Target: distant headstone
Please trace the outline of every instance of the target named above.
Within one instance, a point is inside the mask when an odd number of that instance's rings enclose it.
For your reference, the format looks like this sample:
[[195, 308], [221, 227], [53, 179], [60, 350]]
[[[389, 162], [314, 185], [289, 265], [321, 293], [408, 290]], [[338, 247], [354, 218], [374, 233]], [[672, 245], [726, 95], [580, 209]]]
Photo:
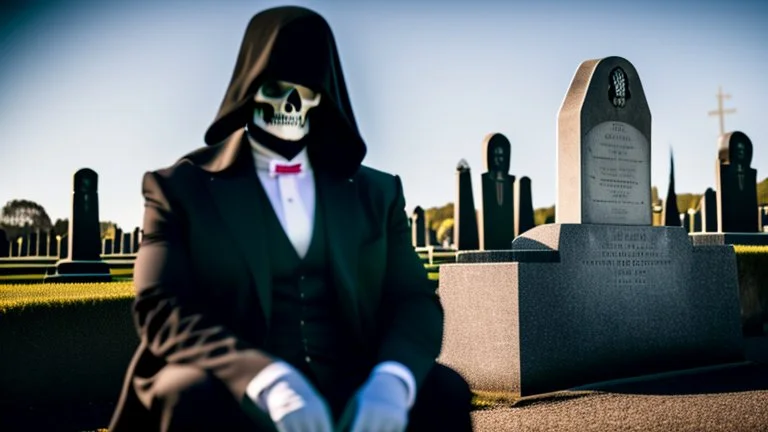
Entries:
[[98, 176], [96, 172], [88, 168], [77, 171], [74, 176], [72, 203], [72, 210], [69, 225], [68, 245], [69, 259], [57, 261], [55, 274], [47, 275], [45, 280], [52, 282], [84, 282], [111, 281], [111, 277], [108, 264], [101, 260], [100, 253], [100, 234], [98, 188]]
[[527, 231], [535, 226], [534, 217], [534, 212], [532, 199], [531, 180], [527, 176], [523, 176], [515, 181], [514, 194], [516, 202], [514, 208], [514, 233], [515, 237]]
[[113, 250], [113, 239], [108, 238], [103, 240], [103, 255], [111, 255]]
[[702, 232], [707, 232], [712, 233], [717, 232], [718, 228], [717, 213], [717, 207], [716, 194], [714, 190], [710, 188], [707, 188], [702, 197], [700, 202], [702, 221]]
[[692, 217], [691, 222], [692, 232], [702, 232], [702, 218], [700, 209], [699, 209], [692, 211], [691, 216]]
[[414, 210], [411, 216], [411, 229], [412, 245], [415, 247], [426, 247], [426, 236], [427, 234], [426, 229], [427, 227], [425, 219], [425, 211], [418, 205]]
[[763, 232], [768, 232], [768, 205], [761, 207], [761, 213], [760, 211], [762, 222]]
[[118, 254], [122, 253], [122, 243], [123, 233], [122, 229], [118, 228], [115, 228], [115, 233], [113, 242], [112, 253], [114, 254]]
[[19, 256], [22, 257], [28, 257], [30, 252], [29, 247], [29, 239], [27, 234], [19, 236], [20, 241], [20, 245]]
[[475, 250], [479, 249], [479, 237], [477, 215], [474, 202], [470, 168], [466, 160], [462, 159], [457, 165], [456, 171], [457, 185], [457, 203], [454, 209], [454, 237], [457, 250]]
[[132, 253], [138, 253], [139, 248], [140, 246], [142, 234], [142, 229], [141, 231], [139, 227], [136, 227], [133, 232], [132, 235]]
[[130, 254], [131, 252], [131, 234], [130, 232], [126, 232], [122, 234], [122, 240], [121, 242], [122, 248], [120, 252], [122, 254]]
[[0, 258], [9, 257], [11, 253], [10, 246], [10, 242], [4, 230], [0, 229]]
[[753, 146], [750, 139], [743, 132], [735, 131], [721, 136], [716, 173], [716, 182], [718, 190], [717, 196], [718, 232], [749, 233], [758, 232], [758, 221], [755, 212], [757, 205], [757, 171], [750, 167], [753, 154]]
[[670, 155], [670, 171], [667, 195], [663, 205], [662, 216], [663, 226], [682, 226], [683, 222], [680, 216], [680, 212], [677, 205], [677, 199], [675, 189], [674, 162], [672, 155]]
[[37, 251], [39, 256], [43, 257], [48, 256], [49, 248], [49, 232], [46, 230], [42, 230], [38, 232]]
[[38, 256], [38, 241], [39, 235], [38, 237], [39, 232], [37, 231], [32, 231], [28, 233], [25, 239], [28, 245], [28, 256], [33, 257]]
[[59, 257], [60, 239], [57, 239], [55, 231], [49, 231], [49, 238], [48, 257]]
[[695, 247], [682, 227], [651, 227], [650, 180], [650, 115], [637, 72], [625, 58], [611, 57], [582, 63], [573, 80], [559, 115], [557, 223], [537, 226], [514, 239], [510, 250], [457, 252], [457, 264], [441, 264], [438, 289], [445, 312], [443, 348], [438, 361], [459, 371], [473, 390], [527, 395], [549, 392], [595, 382], [743, 360], [743, 340], [740, 329], [738, 287], [734, 248], [723, 246]]
[[437, 239], [437, 233], [436, 229], [428, 228], [428, 237], [427, 246], [431, 246], [438, 245], [439, 243]]
[[635, 68], [628, 62], [617, 57], [582, 62], [572, 82], [586, 84], [582, 86], [572, 86], [566, 96], [558, 116], [558, 136], [557, 223], [588, 223], [634, 225], [651, 225], [651, 190], [644, 186], [650, 182], [651, 139], [651, 114]]
[[482, 227], [479, 248], [483, 250], [498, 250], [509, 249], [514, 238], [514, 185], [515, 177], [509, 174], [511, 147], [510, 143], [506, 137], [498, 132], [486, 136], [483, 143], [483, 158], [485, 165], [485, 172], [481, 176], [482, 200]]
[[679, 218], [682, 226], [684, 227], [685, 231], [689, 233], [692, 232], [691, 229], [691, 220], [688, 213], [684, 212], [679, 214]]
[[67, 234], [63, 234], [59, 242], [59, 253], [58, 255], [60, 260], [68, 259], [69, 255], [69, 239], [68, 241], [69, 235]]

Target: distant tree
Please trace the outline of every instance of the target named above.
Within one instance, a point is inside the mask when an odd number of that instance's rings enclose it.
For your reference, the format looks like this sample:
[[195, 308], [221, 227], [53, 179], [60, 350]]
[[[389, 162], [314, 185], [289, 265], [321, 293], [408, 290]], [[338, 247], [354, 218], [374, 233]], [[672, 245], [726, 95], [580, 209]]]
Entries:
[[545, 224], [554, 223], [555, 219], [555, 206], [550, 207], [534, 209], [534, 222], [536, 226]]
[[443, 206], [430, 208], [425, 210], [425, 217], [429, 224], [429, 228], [436, 231], [439, 229], [444, 220], [448, 219], [452, 219], [454, 216], [454, 203], [449, 203]]
[[64, 236], [62, 235], [68, 234], [69, 223], [68, 219], [56, 219], [53, 225], [53, 235]]
[[758, 200], [758, 205], [768, 205], [768, 177], [763, 180], [763, 181], [759, 182], [757, 186]]
[[685, 193], [676, 195], [677, 205], [679, 212], [686, 212], [690, 209], [696, 209], [701, 198], [703, 194], [698, 194]]
[[451, 237], [452, 235], [454, 223], [454, 219], [452, 218], [447, 218], [443, 220], [439, 226], [436, 231], [436, 237], [438, 242], [442, 244], [446, 238]]
[[9, 238], [13, 238], [31, 231], [38, 230], [49, 230], [52, 226], [51, 221], [46, 211], [40, 204], [27, 200], [13, 200], [6, 203], [0, 214], [0, 228], [4, 229]]
[[113, 222], [109, 221], [100, 221], [100, 227], [101, 239], [115, 239], [115, 233], [117, 228], [117, 224]]

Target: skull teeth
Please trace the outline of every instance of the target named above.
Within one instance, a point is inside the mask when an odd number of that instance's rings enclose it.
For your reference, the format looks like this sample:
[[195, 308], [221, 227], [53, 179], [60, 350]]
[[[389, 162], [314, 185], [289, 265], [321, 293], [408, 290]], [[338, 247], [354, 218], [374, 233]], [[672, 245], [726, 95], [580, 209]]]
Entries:
[[288, 115], [280, 113], [275, 113], [269, 121], [268, 124], [280, 125], [301, 126], [301, 115]]

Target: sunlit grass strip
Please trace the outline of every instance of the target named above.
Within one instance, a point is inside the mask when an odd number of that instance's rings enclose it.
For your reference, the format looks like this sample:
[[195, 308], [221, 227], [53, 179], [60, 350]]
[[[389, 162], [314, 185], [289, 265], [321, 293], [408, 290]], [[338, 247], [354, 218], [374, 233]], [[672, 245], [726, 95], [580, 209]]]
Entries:
[[768, 246], [743, 245], [734, 245], [734, 249], [737, 254], [768, 254]]
[[84, 302], [125, 299], [134, 298], [133, 283], [128, 281], [123, 282], [93, 283], [61, 284], [40, 284], [26, 285], [16, 284], [0, 285], [0, 313], [5, 313], [11, 310], [20, 310], [27, 307], [38, 306], [54, 307]]

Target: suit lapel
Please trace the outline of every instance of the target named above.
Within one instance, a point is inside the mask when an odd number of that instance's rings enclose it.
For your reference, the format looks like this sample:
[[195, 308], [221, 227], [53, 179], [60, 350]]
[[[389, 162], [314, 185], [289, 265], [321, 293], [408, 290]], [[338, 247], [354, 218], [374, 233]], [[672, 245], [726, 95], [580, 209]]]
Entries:
[[358, 274], [358, 251], [360, 243], [360, 223], [362, 215], [358, 202], [357, 185], [353, 179], [336, 179], [317, 171], [317, 201], [325, 215], [328, 242], [333, 281], [341, 304], [341, 308], [347, 320], [352, 326], [356, 336], [362, 340], [362, 335], [359, 311], [357, 286]]
[[233, 177], [212, 177], [208, 184], [215, 203], [230, 232], [231, 237], [243, 255], [253, 278], [267, 326], [271, 317], [272, 292], [270, 268], [267, 259], [266, 242], [263, 230], [262, 212], [258, 207], [256, 195], [260, 186], [258, 178], [254, 170], [243, 170]]

